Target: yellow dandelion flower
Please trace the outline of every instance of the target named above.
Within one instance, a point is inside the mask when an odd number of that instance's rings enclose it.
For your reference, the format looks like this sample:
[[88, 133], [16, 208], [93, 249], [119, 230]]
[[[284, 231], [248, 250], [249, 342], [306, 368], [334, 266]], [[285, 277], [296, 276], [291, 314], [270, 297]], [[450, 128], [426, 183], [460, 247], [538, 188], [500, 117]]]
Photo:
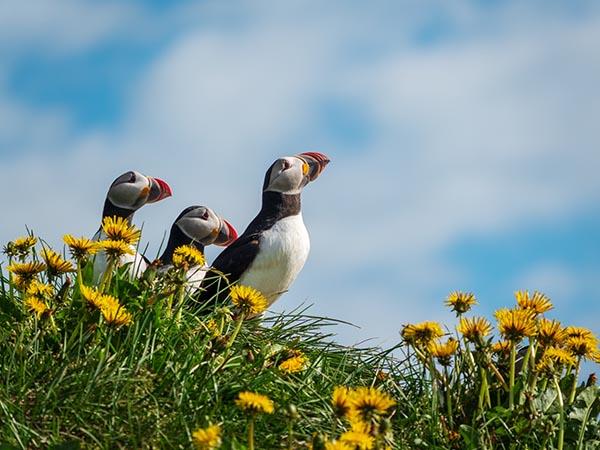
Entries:
[[332, 441], [330, 442], [326, 442], [325, 445], [325, 450], [357, 450], [353, 447], [346, 443], [341, 441]]
[[506, 355], [510, 354], [511, 348], [511, 343], [508, 341], [500, 341], [493, 344], [492, 343], [491, 349], [493, 353], [506, 356]]
[[575, 337], [590, 338], [595, 338], [593, 332], [587, 328], [581, 327], [571, 326], [569, 326], [564, 329], [567, 338]]
[[236, 285], [230, 289], [230, 297], [234, 305], [246, 314], [256, 315], [264, 312], [268, 305], [267, 301], [262, 293], [250, 286]]
[[204, 326], [213, 337], [219, 337], [221, 333], [219, 327], [215, 319], [210, 319]]
[[350, 397], [350, 391], [347, 387], [339, 386], [335, 387], [332, 396], [332, 403], [334, 412], [338, 417], [342, 417], [347, 415], [351, 408]]
[[530, 311], [537, 315], [542, 314], [552, 309], [553, 306], [549, 298], [545, 295], [537, 291], [534, 292], [533, 296], [530, 296], [528, 291], [516, 291], [515, 295], [519, 308]]
[[294, 373], [300, 372], [305, 369], [308, 362], [308, 359], [304, 353], [300, 351], [293, 351], [294, 356], [293, 356], [285, 360], [278, 366], [281, 371], [289, 374]]
[[21, 237], [10, 242], [4, 247], [3, 252], [10, 257], [18, 256], [19, 257], [24, 257], [28, 255], [31, 248], [33, 248], [37, 242], [37, 238], [31, 235], [25, 237]]
[[52, 285], [46, 284], [34, 279], [31, 283], [27, 288], [27, 294], [31, 297], [37, 298], [39, 300], [43, 300], [43, 299], [52, 297], [54, 294], [54, 288]]
[[544, 347], [553, 347], [561, 345], [566, 337], [566, 333], [559, 321], [555, 320], [550, 320], [545, 318], [541, 318], [538, 323], [537, 336], [538, 342]]
[[565, 347], [574, 355], [588, 359], [592, 359], [594, 355], [597, 350], [597, 339], [594, 335], [587, 337], [575, 336], [567, 338], [565, 342]]
[[191, 267], [198, 266], [202, 266], [205, 264], [205, 260], [204, 256], [201, 251], [194, 247], [189, 245], [184, 245], [176, 248], [173, 254], [172, 261], [175, 268], [188, 270]]
[[339, 441], [349, 445], [353, 449], [365, 450], [369, 450], [374, 448], [374, 438], [368, 434], [358, 431], [348, 431], [343, 433], [340, 437]]
[[373, 415], [385, 415], [388, 409], [394, 406], [396, 403], [389, 395], [372, 387], [358, 387], [351, 392], [350, 399], [351, 407], [363, 421], [368, 422]]
[[36, 278], [29, 278], [16, 275], [13, 275], [12, 280], [14, 286], [18, 289], [22, 291], [26, 291], [30, 285], [35, 279]]
[[451, 356], [455, 354], [458, 350], [459, 344], [457, 340], [450, 337], [445, 343], [441, 343], [436, 341], [428, 342], [427, 349], [432, 356], [436, 358], [441, 365], [445, 366], [449, 366], [451, 362]]
[[495, 316], [498, 322], [498, 330], [505, 339], [513, 341], [519, 341], [526, 337], [534, 336], [537, 330], [534, 314], [530, 310], [518, 309], [508, 309], [504, 308], [496, 311]]
[[440, 337], [444, 334], [438, 322], [427, 321], [417, 324], [409, 324], [404, 326], [401, 332], [402, 338], [408, 343], [414, 345], [421, 345], [425, 346], [430, 342]]
[[476, 299], [474, 293], [468, 293], [457, 291], [450, 293], [445, 303], [448, 306], [459, 315], [464, 313], [470, 310], [472, 306], [476, 304]]
[[482, 343], [482, 339], [492, 331], [492, 327], [488, 320], [482, 317], [474, 317], [472, 318], [461, 318], [457, 329], [459, 333], [463, 335], [466, 340], [475, 343]]
[[23, 283], [29, 284], [37, 274], [45, 270], [47, 266], [41, 262], [27, 262], [25, 263], [16, 263], [10, 264], [7, 268], [9, 272], [16, 276], [20, 278]]
[[235, 404], [244, 411], [252, 413], [263, 413], [272, 414], [274, 410], [274, 406], [273, 401], [268, 398], [267, 396], [257, 393], [245, 391], [240, 393], [235, 401]]
[[[128, 325], [132, 323], [132, 314], [128, 312], [125, 308], [118, 304], [117, 305], [105, 303], [104, 304], [101, 309], [101, 313], [108, 324], [116, 326]], [[106, 299], [103, 300], [106, 302]]]
[[99, 309], [101, 308], [102, 304], [101, 297], [103, 295], [94, 288], [85, 285], [81, 285], [80, 290], [81, 296], [90, 304], [94, 306]]
[[102, 229], [110, 241], [121, 241], [127, 244], [132, 245], [136, 244], [139, 240], [141, 235], [141, 231], [129, 223], [127, 219], [114, 216], [116, 217], [105, 217], [102, 222]]
[[65, 260], [57, 253], [50, 249], [42, 249], [42, 257], [46, 263], [48, 274], [51, 276], [57, 276], [66, 273], [74, 271], [74, 268], [71, 262]]
[[510, 341], [504, 340], [503, 341], [499, 341], [493, 344], [492, 344], [491, 348], [492, 352], [498, 355], [505, 355], [505, 356], [510, 354], [511, 348], [512, 345]]
[[100, 310], [105, 309], [118, 309], [120, 306], [119, 300], [114, 297], [107, 294], [103, 294], [94, 288], [83, 285], [80, 291], [83, 298], [91, 305]]
[[34, 297], [28, 297], [24, 302], [26, 307], [33, 313], [35, 313], [38, 318], [39, 319], [43, 314], [49, 310], [48, 306], [42, 301]]
[[135, 252], [131, 245], [124, 241], [114, 240], [105, 240], [98, 242], [98, 247], [106, 252], [109, 257], [116, 259], [126, 254], [133, 255]]
[[193, 432], [192, 436], [195, 447], [200, 450], [212, 450], [217, 448], [221, 446], [221, 427], [218, 425], [212, 425], [205, 428], [200, 428]]
[[576, 361], [573, 355], [569, 351], [556, 347], [547, 347], [536, 366], [537, 371], [550, 375], [564, 366], [569, 365], [575, 365]]
[[95, 254], [99, 250], [98, 243], [89, 239], [84, 237], [76, 238], [69, 234], [65, 234], [63, 238], [64, 243], [69, 247], [71, 254], [76, 260], [80, 261], [86, 257], [86, 256]]
[[123, 309], [119, 302], [119, 301], [116, 297], [106, 294], [102, 294], [99, 299], [98, 302], [101, 304], [100, 309]]

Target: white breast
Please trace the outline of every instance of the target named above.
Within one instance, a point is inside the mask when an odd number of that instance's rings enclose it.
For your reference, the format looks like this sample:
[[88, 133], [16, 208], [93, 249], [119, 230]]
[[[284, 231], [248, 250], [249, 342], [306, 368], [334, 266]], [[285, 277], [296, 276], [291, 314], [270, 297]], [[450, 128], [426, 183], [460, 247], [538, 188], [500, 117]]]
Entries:
[[249, 285], [261, 291], [267, 298], [269, 305], [278, 299], [291, 285], [303, 267], [309, 254], [310, 246], [309, 236], [300, 214], [294, 216], [290, 216], [280, 220], [270, 229], [262, 233], [259, 244], [259, 251], [253, 262], [240, 278], [239, 283], [243, 285]]
[[[123, 255], [119, 260], [119, 267], [126, 265], [128, 265], [128, 272], [131, 278], [138, 278], [143, 274], [147, 267], [147, 264], [142, 255], [137, 252], [133, 245], [134, 255]], [[94, 257], [93, 279], [95, 283], [99, 282], [107, 267], [108, 263], [106, 255], [104, 252], [98, 252]], [[93, 240], [98, 241], [106, 239], [106, 235], [101, 231], [99, 231], [94, 235]]]
[[186, 291], [190, 296], [197, 291], [200, 287], [201, 283], [205, 276], [208, 270], [208, 266], [196, 266], [189, 269], [186, 274], [187, 280]]

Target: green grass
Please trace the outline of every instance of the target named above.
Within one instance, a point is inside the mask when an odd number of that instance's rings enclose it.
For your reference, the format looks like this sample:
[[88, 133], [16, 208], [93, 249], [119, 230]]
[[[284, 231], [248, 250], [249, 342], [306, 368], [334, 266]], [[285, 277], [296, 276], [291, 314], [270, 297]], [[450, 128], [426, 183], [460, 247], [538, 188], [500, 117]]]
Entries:
[[[243, 320], [239, 334], [232, 340], [238, 322], [231, 316], [231, 304], [219, 305], [201, 315], [188, 308], [181, 309], [181, 316], [166, 310], [169, 295], [176, 289], [165, 289], [165, 284], [128, 280], [123, 271], [116, 273], [107, 289], [134, 315], [132, 324], [119, 327], [111, 326], [81, 298], [76, 275], [42, 278], [54, 285], [56, 294], [45, 300], [51, 309], [38, 318], [24, 306], [24, 295], [10, 280], [5, 268], [0, 274], [0, 448], [192, 448], [192, 432], [213, 423], [222, 425], [223, 448], [246, 449], [248, 416], [233, 403], [242, 390], [266, 394], [276, 403], [275, 413], [256, 417], [256, 449], [323, 447], [322, 442], [337, 438], [350, 427], [347, 419], [335, 417], [330, 399], [335, 386], [373, 386], [391, 396], [397, 404], [386, 413], [373, 419], [374, 431], [393, 448], [459, 448], [538, 449], [565, 448], [600, 448], [600, 390], [594, 385], [577, 385], [573, 401], [569, 401], [575, 370], [565, 368], [533, 384], [529, 383], [536, 367], [528, 361], [516, 374], [513, 408], [509, 408], [509, 396], [485, 364], [487, 342], [480, 347], [461, 345], [447, 372], [416, 347], [401, 345], [389, 349], [345, 347], [334, 342], [334, 333], [342, 324], [332, 319], [311, 316], [308, 308], [264, 319]], [[309, 359], [304, 371], [288, 374], [277, 367], [293, 351], [301, 351]], [[483, 373], [487, 378], [490, 401], [481, 405]], [[501, 360], [491, 361], [507, 377], [508, 369]], [[89, 269], [80, 275], [86, 283], [91, 283]], [[213, 319], [217, 325], [218, 335], [208, 324]], [[415, 350], [425, 358], [416, 357]]]

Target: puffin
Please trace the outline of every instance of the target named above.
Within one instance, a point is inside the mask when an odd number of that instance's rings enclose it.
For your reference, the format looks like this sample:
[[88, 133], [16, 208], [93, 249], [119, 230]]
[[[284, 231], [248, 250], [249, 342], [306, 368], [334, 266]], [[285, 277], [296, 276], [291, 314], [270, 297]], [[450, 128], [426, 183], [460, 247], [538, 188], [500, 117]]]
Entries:
[[[302, 269], [307, 259], [310, 248], [309, 236], [303, 221], [301, 210], [301, 192], [308, 183], [317, 179], [330, 161], [326, 155], [316, 152], [306, 152], [295, 155], [279, 158], [270, 166], [265, 175], [262, 191], [262, 206], [259, 212], [239, 238], [221, 252], [214, 261], [202, 284], [197, 300], [202, 308], [206, 303], [219, 302], [226, 298], [228, 291], [228, 284], [237, 284], [250, 286], [261, 292], [266, 298], [269, 306], [288, 290]], [[225, 276], [229, 283], [221, 283], [220, 276]]]
[[[173, 195], [172, 190], [166, 182], [158, 178], [144, 175], [136, 171], [128, 171], [116, 178], [109, 187], [104, 204], [102, 215], [102, 220], [106, 217], [121, 217], [131, 223], [135, 212], [146, 204], [155, 203]], [[125, 255], [120, 258], [120, 265], [132, 263], [129, 267], [129, 275], [138, 278], [148, 265], [148, 260], [136, 251], [133, 255]], [[93, 278], [97, 282], [105, 271], [107, 264], [107, 259], [105, 253], [101, 252], [94, 257]], [[101, 226], [92, 239], [98, 241], [106, 239]]]
[[[158, 260], [159, 267], [157, 272], [164, 273], [172, 267], [173, 253], [179, 247], [185, 245], [192, 246], [204, 254], [205, 246], [213, 244], [219, 246], [228, 246], [238, 238], [237, 231], [229, 222], [217, 214], [211, 209], [205, 206], [190, 206], [182, 211], [175, 220], [171, 228], [166, 248]], [[186, 275], [188, 295], [197, 291], [208, 269], [206, 265], [202, 267], [197, 266], [189, 268]]]

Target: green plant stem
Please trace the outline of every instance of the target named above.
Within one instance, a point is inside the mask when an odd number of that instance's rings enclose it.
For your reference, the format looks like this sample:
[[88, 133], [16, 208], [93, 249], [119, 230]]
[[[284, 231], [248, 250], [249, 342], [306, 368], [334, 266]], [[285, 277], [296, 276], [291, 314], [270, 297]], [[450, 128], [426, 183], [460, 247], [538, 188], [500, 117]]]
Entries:
[[429, 357], [429, 367], [431, 378], [432, 397], [431, 401], [432, 417], [434, 418], [433, 423], [437, 422], [436, 421], [438, 411], [437, 410], [438, 398], [437, 375], [437, 370], [433, 361], [433, 357]]
[[514, 394], [515, 374], [516, 352], [516, 343], [513, 341], [511, 341], [510, 365], [509, 380], [509, 409], [512, 410], [514, 409]]
[[479, 396], [478, 401], [478, 409], [483, 416], [484, 408], [484, 401], [490, 408], [491, 404], [489, 389], [489, 385], [487, 375], [487, 373], [483, 367], [482, 367], [480, 371], [481, 377], [481, 384]]
[[581, 357], [579, 356], [576, 363], [573, 382], [571, 387], [570, 394], [568, 400], [568, 405], [570, 405], [574, 402], [577, 388], [581, 362]]
[[489, 356], [486, 357], [487, 368], [491, 370], [495, 376], [502, 386], [504, 390], [508, 392], [509, 391], [509, 387], [506, 383], [505, 379], [504, 378], [495, 365], [489, 360]]
[[185, 292], [185, 286], [183, 285], [181, 286], [180, 286], [177, 293], [176, 312], [175, 323], [178, 324], [180, 323], [184, 304]]
[[577, 450], [583, 450], [584, 448], [584, 441], [585, 431], [592, 409], [593, 408], [587, 407], [585, 411], [585, 413], [581, 426], [579, 433], [577, 445]]
[[248, 429], [248, 450], [254, 450], [254, 428], [255, 416], [256, 415], [252, 414], [249, 422]]
[[557, 395], [560, 408], [559, 415], [559, 433], [557, 447], [558, 450], [562, 450], [564, 443], [565, 417], [564, 419], [564, 403], [562, 394], [560, 386], [558, 380], [556, 376], [554, 376], [553, 379], [554, 386], [558, 395]]
[[231, 348], [237, 337], [242, 327], [242, 325], [245, 319], [245, 314], [240, 314], [240, 315], [236, 322], [236, 327], [233, 332], [227, 343], [225, 348], [222, 362], [218, 366], [217, 368], [213, 370], [213, 374], [219, 371], [225, 364], [228, 360]]
[[450, 429], [454, 428], [453, 418], [452, 405], [451, 395], [450, 382], [447, 366], [444, 366], [445, 391], [446, 397], [446, 402], [448, 418]]
[[109, 257], [106, 269], [103, 275], [99, 287], [99, 291], [104, 294], [106, 289], [110, 284], [112, 278], [112, 274], [116, 264], [116, 259], [112, 257]]
[[293, 450], [293, 421], [291, 418], [288, 422], [288, 450]]
[[[9, 293], [11, 300], [14, 300], [14, 290], [13, 277], [12, 272], [8, 271]], [[9, 256], [8, 260], [8, 264], [9, 268], [11, 266], [13, 261], [12, 257]]]
[[467, 340], [463, 336], [462, 340], [464, 345], [466, 356], [467, 354], [467, 361], [470, 369], [475, 373], [476, 365], [473, 355], [471, 351]]

